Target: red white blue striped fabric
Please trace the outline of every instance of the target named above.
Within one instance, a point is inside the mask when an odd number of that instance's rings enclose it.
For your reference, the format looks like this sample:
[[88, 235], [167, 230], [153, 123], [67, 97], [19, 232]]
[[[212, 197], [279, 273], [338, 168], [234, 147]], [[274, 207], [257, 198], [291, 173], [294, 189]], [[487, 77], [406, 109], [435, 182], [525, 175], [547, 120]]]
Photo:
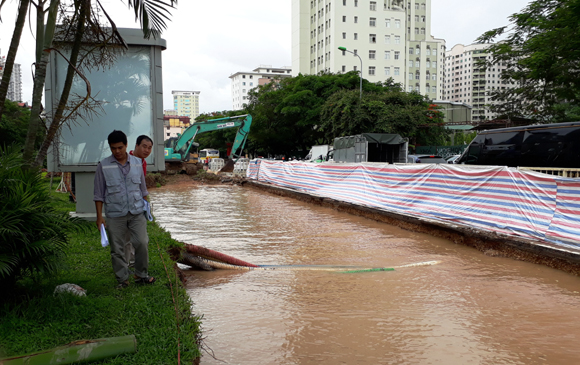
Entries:
[[580, 247], [580, 180], [564, 178], [503, 167], [424, 164], [401, 165], [383, 164], [321, 164], [257, 160], [250, 163], [247, 174], [248, 178], [306, 192], [315, 195], [380, 209], [480, 228], [515, 236], [545, 240], [567, 246]]

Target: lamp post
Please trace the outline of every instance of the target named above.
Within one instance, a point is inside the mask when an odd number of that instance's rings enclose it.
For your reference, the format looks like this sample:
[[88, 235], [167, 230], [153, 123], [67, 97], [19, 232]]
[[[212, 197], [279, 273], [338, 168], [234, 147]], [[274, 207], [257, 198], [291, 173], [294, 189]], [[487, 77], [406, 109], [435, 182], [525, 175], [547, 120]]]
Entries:
[[356, 53], [353, 52], [346, 49], [346, 47], [338, 47], [339, 50], [351, 53], [359, 58], [361, 64], [360, 75], [360, 98], [362, 101], [362, 72], [363, 68], [362, 61], [361, 57]]

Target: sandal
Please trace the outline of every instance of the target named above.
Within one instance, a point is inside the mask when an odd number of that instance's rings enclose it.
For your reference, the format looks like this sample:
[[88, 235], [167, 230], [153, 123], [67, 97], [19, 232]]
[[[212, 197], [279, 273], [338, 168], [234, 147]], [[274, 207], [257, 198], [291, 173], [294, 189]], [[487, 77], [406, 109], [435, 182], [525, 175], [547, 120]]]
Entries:
[[148, 277], [150, 276], [143, 278], [139, 278], [135, 280], [135, 283], [138, 284], [152, 284], [157, 280], [153, 277]]
[[123, 289], [128, 287], [129, 285], [129, 284], [128, 280], [126, 280], [120, 283], [116, 286], [116, 289]]

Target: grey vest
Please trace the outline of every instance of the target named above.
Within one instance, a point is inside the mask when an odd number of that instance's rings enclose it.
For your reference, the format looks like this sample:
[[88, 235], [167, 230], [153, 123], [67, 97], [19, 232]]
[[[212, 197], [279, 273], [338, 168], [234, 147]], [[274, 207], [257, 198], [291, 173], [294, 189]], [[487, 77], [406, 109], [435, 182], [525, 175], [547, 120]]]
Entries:
[[106, 181], [105, 198], [105, 216], [112, 218], [126, 216], [129, 212], [134, 215], [142, 214], [144, 205], [142, 193], [140, 187], [141, 182], [142, 164], [141, 159], [128, 155], [130, 166], [130, 171], [125, 177], [116, 162], [110, 162], [111, 158], [106, 158], [101, 161], [102, 170]]

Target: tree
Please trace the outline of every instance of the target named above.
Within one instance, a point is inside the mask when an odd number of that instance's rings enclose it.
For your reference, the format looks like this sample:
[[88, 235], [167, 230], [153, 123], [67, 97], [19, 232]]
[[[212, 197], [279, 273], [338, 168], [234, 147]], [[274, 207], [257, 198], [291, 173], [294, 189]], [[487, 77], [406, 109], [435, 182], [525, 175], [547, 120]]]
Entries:
[[407, 93], [399, 89], [394, 88], [381, 92], [369, 92], [364, 94], [361, 101], [357, 90], [341, 90], [332, 95], [326, 102], [322, 108], [321, 115], [321, 129], [331, 141], [336, 137], [352, 135], [363, 133], [381, 133], [398, 134], [404, 137], [408, 137], [414, 144], [427, 145], [442, 145], [447, 135], [443, 126], [442, 114], [438, 111], [430, 109], [430, 103], [427, 98], [415, 92]]
[[[34, 139], [42, 122], [40, 118], [42, 93], [44, 86], [49, 53], [54, 50], [53, 43], [59, 6], [72, 5], [65, 10], [73, 9], [72, 15], [69, 11], [60, 19], [74, 19], [76, 26], [71, 37], [73, 43], [81, 41], [85, 32], [85, 26], [101, 29], [102, 33], [110, 34], [108, 41], [114, 40], [124, 44], [113, 21], [99, 0], [93, 5], [90, 0], [71, 0], [66, 4], [60, 0], [38, 0], [34, 5], [37, 11], [36, 42], [37, 55], [36, 59], [31, 117], [24, 152], [25, 159], [32, 162], [34, 151]], [[177, 0], [129, 0], [127, 4], [129, 9], [134, 9], [135, 19], [139, 21], [145, 37], [158, 36], [166, 26], [165, 20], [169, 19], [168, 7], [172, 9]], [[64, 90], [60, 101], [56, 108], [55, 119], [49, 121], [48, 133], [35, 162], [37, 165], [42, 163], [46, 155], [46, 151], [56, 135], [56, 131], [62, 127], [70, 117], [78, 116], [78, 113], [71, 112], [65, 115], [64, 110], [68, 108], [76, 112], [80, 106], [66, 107], [69, 96], [66, 91], [67, 84], [71, 82], [74, 75], [79, 75], [75, 55], [74, 45], [69, 61], [75, 61], [70, 63]], [[19, 37], [14, 37], [10, 50], [18, 48], [20, 37], [24, 23], [19, 20], [25, 17], [29, 4], [29, 0], [21, 0], [18, 18], [14, 33]], [[110, 28], [108, 32], [101, 28], [98, 17], [94, 15], [97, 8], [103, 13], [108, 22]], [[78, 102], [86, 103], [90, 98], [90, 92]], [[6, 1], [0, 0], [0, 7]], [[44, 6], [50, 1], [47, 10]], [[1, 94], [3, 85], [0, 85]], [[80, 50], [80, 46], [75, 48]], [[88, 86], [87, 91], [91, 90]]]
[[490, 106], [491, 110], [501, 115], [510, 116], [528, 116], [543, 122], [569, 121], [575, 115], [573, 111], [580, 103], [580, 0], [534, 0], [520, 12], [510, 16], [510, 25], [488, 31], [478, 38], [478, 42], [489, 43], [502, 36], [508, 36], [505, 40], [491, 45], [489, 51], [493, 57], [485, 63], [486, 67], [501, 65], [507, 67], [502, 76], [502, 85], [516, 84], [513, 88], [497, 89], [491, 92], [491, 98], [498, 104]]
[[[22, 107], [18, 105], [19, 104], [6, 99], [4, 112], [0, 121], [0, 146], [7, 146], [14, 143], [19, 146], [23, 145], [26, 138], [28, 123], [30, 119], [30, 111], [28, 107]], [[40, 129], [35, 142], [35, 146], [37, 149], [44, 138], [44, 129]]]
[[[320, 129], [321, 121], [320, 117], [322, 108], [327, 99], [336, 92], [342, 90], [359, 90], [359, 77], [356, 72], [352, 71], [344, 74], [321, 73], [317, 75], [300, 75], [290, 78], [276, 79], [249, 92], [249, 102], [246, 108], [247, 112], [252, 115], [253, 121], [249, 149], [254, 152], [266, 155], [288, 155], [297, 151], [308, 151], [312, 145], [332, 142], [329, 136]], [[363, 79], [363, 92], [376, 92], [393, 88], [401, 88], [390, 79], [385, 82], [373, 83]]]

